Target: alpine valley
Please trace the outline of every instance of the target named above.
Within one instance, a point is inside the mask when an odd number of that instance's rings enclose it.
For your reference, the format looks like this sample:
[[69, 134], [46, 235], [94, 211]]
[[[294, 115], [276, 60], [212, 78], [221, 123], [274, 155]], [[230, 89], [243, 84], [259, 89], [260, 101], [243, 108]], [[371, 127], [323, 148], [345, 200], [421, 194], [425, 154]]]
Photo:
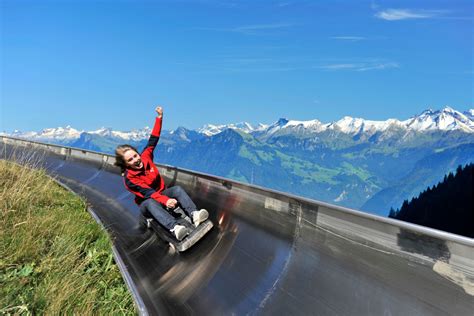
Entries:
[[[317, 120], [303, 121], [288, 120], [283, 118], [270, 125], [253, 126], [247, 123], [224, 125], [207, 125], [197, 130], [191, 130], [181, 127], [172, 131], [163, 131], [155, 155], [157, 163], [167, 164], [233, 179], [303, 196], [314, 199], [386, 216], [391, 208], [399, 208], [404, 200], [417, 196], [420, 192], [442, 180], [445, 174], [456, 170], [457, 166], [474, 162], [474, 109], [463, 112], [447, 107], [441, 110], [427, 110], [407, 120], [390, 119], [385, 121], [372, 121], [359, 118], [345, 117], [336, 122], [324, 123]], [[102, 128], [96, 131], [79, 131], [69, 127], [46, 129], [40, 132], [13, 132], [6, 135], [109, 153], [113, 153], [116, 145], [126, 143], [139, 147], [145, 146], [150, 132], [149, 128], [127, 132], [114, 131], [108, 128]]]

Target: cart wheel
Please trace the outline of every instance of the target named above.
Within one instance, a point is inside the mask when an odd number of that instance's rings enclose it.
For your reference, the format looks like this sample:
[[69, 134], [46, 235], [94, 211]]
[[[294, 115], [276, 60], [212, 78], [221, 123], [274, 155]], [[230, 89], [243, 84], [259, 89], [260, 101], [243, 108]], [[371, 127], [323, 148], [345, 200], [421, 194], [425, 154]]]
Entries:
[[169, 251], [170, 254], [173, 254], [177, 252], [175, 245], [171, 243], [169, 243], [170, 248]]

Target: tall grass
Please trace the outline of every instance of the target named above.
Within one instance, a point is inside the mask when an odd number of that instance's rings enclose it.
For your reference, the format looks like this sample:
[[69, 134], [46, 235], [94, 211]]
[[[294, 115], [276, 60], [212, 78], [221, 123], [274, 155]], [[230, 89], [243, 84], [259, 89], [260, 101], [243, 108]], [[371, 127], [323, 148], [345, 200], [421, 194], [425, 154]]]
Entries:
[[84, 315], [111, 314], [132, 315], [136, 314], [131, 296], [125, 285], [111, 253], [111, 243], [106, 232], [102, 230], [86, 210], [85, 202], [59, 186], [45, 174], [45, 170], [36, 170], [0, 159], [0, 314], [24, 315], [37, 314], [68, 314]]

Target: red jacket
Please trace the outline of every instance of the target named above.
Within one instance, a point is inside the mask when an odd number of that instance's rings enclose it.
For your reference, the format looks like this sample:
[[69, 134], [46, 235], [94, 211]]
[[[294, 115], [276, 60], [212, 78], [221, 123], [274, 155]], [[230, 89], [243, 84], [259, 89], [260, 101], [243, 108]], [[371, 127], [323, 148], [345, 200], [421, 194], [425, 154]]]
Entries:
[[165, 189], [165, 184], [157, 168], [153, 162], [153, 152], [158, 142], [161, 133], [162, 119], [157, 117], [152, 131], [147, 144], [140, 156], [143, 163], [142, 169], [138, 170], [127, 168], [124, 175], [124, 182], [127, 189], [131, 192], [135, 194], [135, 202], [140, 205], [145, 199], [152, 198], [164, 205], [170, 198], [160, 193]]

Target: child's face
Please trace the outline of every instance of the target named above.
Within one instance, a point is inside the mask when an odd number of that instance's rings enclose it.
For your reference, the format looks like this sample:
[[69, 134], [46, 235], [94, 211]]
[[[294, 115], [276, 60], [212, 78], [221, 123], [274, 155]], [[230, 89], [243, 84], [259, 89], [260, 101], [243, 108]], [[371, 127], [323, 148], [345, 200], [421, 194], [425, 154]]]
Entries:
[[128, 168], [134, 169], [137, 170], [141, 169], [143, 167], [143, 163], [140, 156], [136, 151], [132, 150], [129, 150], [124, 153], [124, 159]]

